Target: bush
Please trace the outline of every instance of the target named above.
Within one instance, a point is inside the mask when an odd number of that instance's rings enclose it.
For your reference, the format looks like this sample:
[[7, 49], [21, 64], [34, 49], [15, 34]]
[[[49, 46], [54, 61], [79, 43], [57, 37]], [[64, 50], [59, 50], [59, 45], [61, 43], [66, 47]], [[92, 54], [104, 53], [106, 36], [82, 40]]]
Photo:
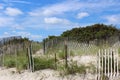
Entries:
[[12, 68], [16, 66], [16, 62], [15, 62], [14, 58], [7, 56], [6, 57], [4, 60], [4, 65], [8, 68]]
[[74, 56], [74, 54], [75, 56], [74, 51], [71, 50], [70, 52], [70, 56]]
[[15, 67], [19, 70], [27, 69], [28, 61], [28, 59], [27, 59], [25, 54], [21, 53], [22, 54], [18, 54], [17, 56], [9, 54], [6, 54], [4, 57], [4, 64], [7, 68], [11, 68]]
[[65, 59], [65, 55], [64, 51], [59, 51], [58, 56], [60, 59]]
[[62, 76], [72, 74], [80, 73], [81, 74], [85, 74], [86, 72], [87, 67], [84, 65], [79, 66], [78, 67], [77, 62], [73, 61], [71, 61], [66, 69], [64, 64], [60, 64], [58, 67], [59, 72], [60, 70], [60, 75]]
[[54, 69], [55, 68], [54, 63], [55, 63], [54, 58], [49, 58], [41, 57], [38, 57], [34, 58], [34, 70], [36, 71], [37, 70], [51, 68], [49, 69]]
[[73, 62], [73, 60], [69, 65], [67, 70], [67, 74], [70, 74], [81, 73], [81, 74], [86, 73], [86, 69], [87, 67], [83, 65], [79, 66], [78, 67], [77, 62]]
[[28, 61], [26, 57], [24, 56], [20, 56], [18, 57], [17, 58], [17, 69], [20, 70], [27, 69], [28, 63]]

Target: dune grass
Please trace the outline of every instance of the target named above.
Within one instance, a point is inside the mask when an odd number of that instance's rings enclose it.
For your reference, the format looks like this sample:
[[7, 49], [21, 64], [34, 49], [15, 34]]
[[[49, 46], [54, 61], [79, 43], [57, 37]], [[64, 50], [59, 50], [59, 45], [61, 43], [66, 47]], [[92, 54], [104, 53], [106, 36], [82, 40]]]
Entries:
[[54, 58], [40, 57], [35, 57], [34, 60], [34, 70], [37, 71], [35, 70], [48, 69], [48, 68], [51, 69], [55, 69], [55, 67], [54, 63], [55, 65]]
[[20, 70], [27, 69], [28, 63], [28, 59], [26, 55], [26, 52], [24, 51], [20, 51], [15, 54], [5, 54], [4, 57], [4, 63], [3, 63], [5, 67], [10, 68], [16, 67], [17, 70]]

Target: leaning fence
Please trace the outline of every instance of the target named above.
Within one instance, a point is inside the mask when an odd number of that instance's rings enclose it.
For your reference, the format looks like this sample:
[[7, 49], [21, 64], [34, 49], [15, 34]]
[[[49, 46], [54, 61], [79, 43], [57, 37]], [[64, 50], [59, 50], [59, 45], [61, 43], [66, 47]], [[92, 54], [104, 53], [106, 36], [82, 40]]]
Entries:
[[43, 42], [43, 46], [44, 54], [45, 54], [49, 53], [47, 54], [54, 53], [51, 51], [56, 51], [56, 53], [61, 53], [59, 52], [64, 51], [64, 48], [65, 44], [67, 45], [68, 49], [68, 54], [72, 53], [81, 54], [81, 53], [88, 54], [96, 54], [97, 51], [101, 48], [115, 47], [119, 47], [120, 46], [119, 41], [120, 41], [118, 36], [113, 36], [115, 37], [111, 37], [107, 39], [97, 39], [89, 41], [80, 41], [80, 39], [78, 38], [69, 38], [71, 37], [65, 38], [56, 38], [48, 40], [44, 40]]
[[[64, 67], [67, 68], [71, 64], [70, 59], [76, 57], [74, 56], [78, 56], [80, 61], [83, 55], [84, 56], [88, 58], [90, 57], [87, 56], [92, 56], [91, 59], [92, 58], [96, 57], [95, 62], [98, 62], [95, 64], [96, 68], [95, 67], [96, 71], [97, 77], [95, 80], [102, 80], [101, 75], [103, 78], [103, 75], [109, 78], [109, 80], [113, 80], [115, 78], [113, 77], [119, 76], [119, 68], [120, 68], [119, 64], [120, 42], [119, 37], [115, 37], [117, 36], [107, 39], [97, 39], [90, 41], [80, 41], [79, 38], [56, 38], [48, 40], [44, 40], [43, 43], [43, 49], [44, 55], [47, 55], [47, 58], [44, 59], [52, 60], [53, 59], [49, 59], [52, 55], [52, 58], [54, 58], [54, 62], [52, 62], [52, 63], [48, 61], [45, 65], [45, 68], [44, 65], [43, 67], [44, 63], [40, 61], [43, 60], [39, 58], [41, 57], [33, 57], [33, 54], [41, 47], [38, 47], [32, 43], [30, 42], [26, 42], [18, 40], [21, 38], [16, 38], [4, 39], [1, 41], [0, 42], [0, 66], [3, 67], [7, 66], [11, 67], [15, 67], [19, 69], [19, 70], [22, 68], [27, 69], [33, 72], [33, 71], [41, 69], [46, 68], [46, 66], [49, 67], [50, 64], [50, 69], [52, 65], [52, 68], [56, 69], [62, 64], [58, 62], [63, 61]], [[84, 73], [88, 72], [85, 69]], [[34, 43], [38, 45], [40, 44], [38, 43]], [[89, 59], [85, 59], [83, 60], [87, 60]], [[13, 40], [13, 41], [10, 40], [14, 39]], [[96, 66], [97, 64], [99, 66]], [[16, 41], [17, 39], [17, 43]], [[97, 52], [97, 56], [96, 54]], [[48, 64], [47, 66], [46, 64]], [[39, 68], [40, 67], [42, 68]]]
[[[63, 52], [64, 56], [64, 57], [66, 68], [69, 63], [69, 58], [71, 58], [73, 56], [83, 56], [88, 55], [93, 56], [97, 58], [96, 61], [95, 60], [97, 67], [96, 65], [96, 70], [97, 78], [94, 79], [97, 80], [119, 80], [118, 77], [120, 76], [119, 73], [119, 67], [120, 69], [119, 62], [120, 64], [119, 59], [120, 42], [119, 37], [110, 37], [109, 39], [105, 39], [101, 40], [97, 39], [90, 41], [81, 41], [77, 38], [57, 38], [46, 41], [44, 41], [43, 50], [44, 48], [44, 54], [54, 54], [55, 52], [55, 58], [56, 60], [56, 55], [62, 54]], [[96, 54], [97, 52], [97, 56]], [[103, 79], [104, 78], [106, 79]]]
[[119, 62], [118, 49], [114, 49], [110, 48], [112, 49], [105, 49], [99, 50], [99, 52], [97, 54], [97, 80], [108, 80], [106, 79], [111, 80], [118, 80], [119, 74], [119, 65], [118, 67]]
[[36, 50], [38, 50], [39, 47], [35, 45], [37, 44], [38, 46], [39, 44], [40, 43], [36, 43], [25, 40], [22, 38], [18, 36], [12, 36], [14, 37], [10, 37], [1, 39], [0, 44], [0, 67], [4, 67], [9, 68], [16, 67], [18, 71], [19, 70], [26, 69], [32, 71], [34, 71], [34, 63], [32, 55]]

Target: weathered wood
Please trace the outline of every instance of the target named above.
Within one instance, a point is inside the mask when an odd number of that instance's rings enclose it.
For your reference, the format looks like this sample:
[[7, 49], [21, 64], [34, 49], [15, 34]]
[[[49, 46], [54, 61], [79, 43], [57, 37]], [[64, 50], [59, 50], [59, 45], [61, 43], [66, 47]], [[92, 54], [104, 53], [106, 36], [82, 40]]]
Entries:
[[97, 80], [102, 80], [102, 78], [101, 78], [103, 75], [108, 77], [109, 79], [110, 80], [114, 80], [114, 78], [118, 77], [119, 73], [118, 66], [118, 50], [116, 49], [111, 49], [113, 48], [109, 49], [106, 49], [102, 50], [104, 49], [100, 50], [99, 51], [97, 57], [98, 58], [97, 61], [98, 66], [97, 67]]
[[68, 63], [67, 59], [68, 55], [67, 46], [67, 42], [65, 40], [65, 67], [68, 68]]

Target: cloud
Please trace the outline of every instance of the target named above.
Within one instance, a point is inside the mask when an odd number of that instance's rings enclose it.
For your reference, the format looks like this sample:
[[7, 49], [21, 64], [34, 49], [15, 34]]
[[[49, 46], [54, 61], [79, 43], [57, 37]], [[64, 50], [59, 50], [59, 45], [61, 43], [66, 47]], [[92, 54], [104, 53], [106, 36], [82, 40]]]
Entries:
[[0, 17], [0, 28], [4, 28], [2, 27], [12, 30], [24, 30], [24, 28], [21, 24], [16, 21], [17, 19], [13, 17], [1, 16]]
[[119, 1], [115, 1], [113, 0], [109, 1], [105, 0], [98, 0], [92, 1], [94, 0], [89, 0], [82, 2], [84, 1], [75, 0], [71, 1], [73, 0], [68, 0], [60, 3], [53, 4], [48, 6], [44, 6], [36, 9], [30, 12], [29, 11], [29, 15], [34, 16], [50, 16], [63, 15], [67, 12], [71, 12], [69, 13], [73, 12], [74, 13], [76, 11], [80, 12], [81, 11], [83, 12], [84, 11], [86, 12], [97, 13], [101, 12], [102, 14], [102, 12], [107, 10], [111, 11], [110, 10], [112, 11], [118, 9], [114, 7], [119, 7], [120, 5]]
[[106, 21], [107, 19], [107, 23], [112, 24], [120, 24], [120, 17], [119, 19], [120, 15], [120, 14], [116, 14], [112, 15], [108, 15], [103, 17]]
[[2, 4], [0, 4], [0, 10], [4, 8]]
[[[102, 0], [94, 0], [96, 1], [89, 0], [85, 1], [79, 0], [67, 0], [65, 1], [64, 1], [60, 3], [51, 4], [46, 6], [39, 7], [27, 13], [30, 15], [26, 18], [26, 21], [28, 22], [23, 21], [28, 24], [30, 25], [28, 26], [34, 27], [34, 28], [38, 26], [39, 28], [50, 29], [57, 28], [61, 28], [70, 29], [71, 27], [75, 27], [76, 25], [78, 26], [84, 24], [82, 23], [77, 23], [77, 20], [73, 19], [76, 14], [77, 13], [78, 13], [77, 16], [78, 19], [81, 19], [88, 16], [95, 14], [95, 15], [99, 13], [100, 14], [102, 14], [104, 11], [116, 9], [113, 7], [118, 7], [116, 6], [120, 5], [117, 1], [110, 1], [112, 2], [105, 0], [106, 1]], [[65, 23], [69, 23], [70, 24], [65, 24]], [[88, 23], [90, 23], [89, 21]], [[79, 13], [80, 12], [82, 13]], [[93, 21], [92, 22], [93, 24]], [[33, 25], [35, 26], [32, 26]]]
[[0, 36], [0, 38], [12, 36], [20, 36], [29, 38], [31, 40], [37, 40], [37, 41], [41, 40], [42, 36], [40, 35], [32, 34], [29, 32], [17, 31], [12, 31], [10, 32], [4, 32], [3, 35]]
[[8, 32], [4, 32], [4, 35], [9, 35], [9, 33]]
[[41, 8], [39, 8], [35, 10], [34, 10], [31, 12], [28, 13], [32, 16], [41, 16], [39, 15], [49, 16], [62, 14], [69, 11], [74, 11], [80, 9], [82, 5], [81, 5], [76, 1], [65, 1], [61, 3], [57, 3], [49, 6], [45, 6]]
[[14, 19], [15, 18], [6, 17], [0, 17], [0, 27], [7, 27], [11, 25], [12, 23], [13, 25]]
[[68, 20], [55, 17], [50, 17], [48, 18], [44, 18], [45, 23], [50, 24], [69, 24], [71, 22], [69, 21]]
[[40, 35], [32, 34], [29, 32], [18, 32], [14, 31], [14, 34], [24, 37], [30, 38], [32, 40], [39, 40], [43, 37]]
[[24, 13], [20, 10], [16, 8], [8, 7], [7, 7], [5, 11], [5, 15], [6, 14], [10, 16], [17, 16], [22, 14]]
[[14, 3], [26, 4], [30, 4], [32, 3], [24, 0], [4, 0], [2, 1], [9, 4]]
[[19, 24], [14, 24], [13, 26], [12, 24], [12, 29], [17, 30], [24, 30], [24, 27]]
[[77, 16], [78, 19], [81, 19], [90, 15], [86, 12], [80, 12], [82, 13], [78, 13]]
[[31, 4], [31, 2], [20, 0], [13, 0], [9, 2], [17, 3], [26, 4]]
[[60, 3], [56, 4], [46, 7], [43, 8], [43, 14], [47, 16], [51, 15], [62, 14], [66, 12], [73, 11], [80, 9], [82, 7], [82, 3], [81, 6], [79, 2], [78, 4], [77, 1], [67, 1]]

